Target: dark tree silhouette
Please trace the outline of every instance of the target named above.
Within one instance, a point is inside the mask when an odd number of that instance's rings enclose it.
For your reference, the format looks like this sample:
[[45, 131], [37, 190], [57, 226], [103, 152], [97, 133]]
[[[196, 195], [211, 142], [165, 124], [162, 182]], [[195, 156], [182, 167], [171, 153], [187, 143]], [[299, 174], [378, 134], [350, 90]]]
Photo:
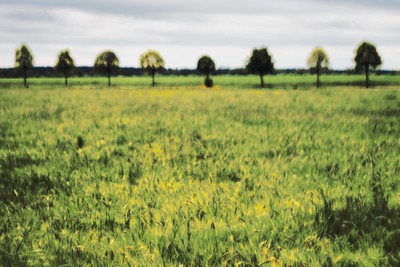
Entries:
[[198, 60], [197, 69], [200, 72], [204, 75], [206, 75], [206, 77], [204, 81], [204, 85], [207, 87], [212, 87], [213, 85], [213, 80], [209, 77], [212, 72], [216, 70], [214, 61], [209, 57], [210, 56], [204, 55]]
[[65, 51], [61, 51], [58, 56], [58, 60], [55, 66], [55, 70], [59, 73], [61, 73], [64, 75], [65, 79], [65, 86], [68, 86], [68, 75], [75, 67], [74, 61], [71, 57], [68, 50], [63, 50]]
[[248, 72], [253, 74], [257, 74], [260, 76], [261, 86], [263, 89], [264, 85], [264, 81], [263, 77], [264, 75], [273, 73], [274, 67], [272, 59], [272, 56], [268, 53], [267, 48], [262, 48], [258, 49], [254, 49], [246, 67], [246, 68]]
[[27, 73], [29, 69], [33, 67], [33, 58], [32, 54], [29, 49], [24, 43], [20, 48], [16, 50], [16, 68], [21, 71], [23, 76], [24, 81], [24, 85], [27, 89], [28, 88], [27, 79]]
[[311, 73], [316, 73], [317, 75], [317, 83], [316, 85], [318, 89], [320, 86], [320, 76], [323, 71], [328, 69], [329, 61], [328, 55], [327, 54], [323, 48], [317, 47], [312, 52], [308, 60], [308, 64], [310, 68]]
[[375, 69], [382, 64], [382, 62], [381, 58], [378, 53], [376, 47], [372, 44], [367, 42], [363, 42], [358, 48], [356, 52], [355, 60], [356, 64], [355, 68], [356, 72], [360, 73], [364, 72], [366, 76], [366, 88], [369, 88], [369, 79], [370, 71], [376, 70]]
[[108, 79], [108, 85], [110, 88], [111, 84], [111, 74], [119, 69], [119, 60], [113, 51], [105, 51], [100, 54], [97, 57], [94, 65], [94, 69], [99, 72], [104, 73], [107, 75]]
[[160, 70], [164, 68], [164, 61], [160, 54], [155, 50], [148, 50], [147, 52], [143, 53], [140, 57], [140, 64], [141, 68], [145, 69], [152, 77], [152, 86], [155, 86], [155, 74]]

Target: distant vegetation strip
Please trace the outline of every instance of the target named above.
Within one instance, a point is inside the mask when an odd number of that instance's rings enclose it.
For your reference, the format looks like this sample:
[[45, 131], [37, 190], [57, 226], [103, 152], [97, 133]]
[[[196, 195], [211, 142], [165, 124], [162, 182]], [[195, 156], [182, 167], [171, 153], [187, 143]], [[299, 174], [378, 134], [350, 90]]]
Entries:
[[[56, 72], [54, 67], [47, 66], [49, 67], [34, 67], [29, 70], [30, 77], [54, 77], [54, 78], [63, 76]], [[195, 69], [186, 68], [180, 69], [167, 68], [159, 72], [163, 75], [170, 76], [168, 75], [177, 76], [200, 75], [200, 72]], [[77, 66], [71, 71], [71, 76], [82, 77], [93, 77], [98, 75], [92, 66]], [[248, 72], [244, 68], [228, 69], [229, 68], [223, 69], [215, 69], [212, 76], [225, 75], [240, 75], [247, 76]], [[121, 76], [141, 76], [147, 74], [141, 68], [129, 67], [120, 67], [117, 74]], [[277, 75], [284, 74], [301, 75], [310, 73], [309, 69], [297, 68], [291, 68], [289, 69], [275, 69], [274, 72]], [[19, 78], [22, 76], [17, 68], [0, 68], [0, 78]], [[352, 75], [356, 74], [354, 69], [347, 69], [345, 70], [328, 70], [326, 74], [341, 74]], [[400, 70], [377, 70], [376, 75], [400, 75]]]

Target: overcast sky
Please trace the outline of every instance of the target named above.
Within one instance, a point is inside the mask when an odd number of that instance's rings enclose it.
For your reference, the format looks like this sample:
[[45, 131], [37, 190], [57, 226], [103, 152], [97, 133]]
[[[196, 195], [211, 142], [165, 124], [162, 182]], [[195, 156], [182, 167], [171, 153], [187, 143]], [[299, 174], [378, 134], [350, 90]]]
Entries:
[[33, 53], [36, 66], [54, 66], [58, 52], [68, 47], [77, 66], [93, 65], [96, 55], [107, 49], [113, 50], [119, 58], [121, 66], [139, 67], [139, 55], [149, 49], [157, 49], [165, 60], [167, 68], [195, 68], [198, 58], [204, 54], [210, 55], [219, 67], [239, 68], [244, 66], [253, 48], [258, 47], [267, 47], [272, 54], [276, 68], [305, 68], [308, 56], [315, 46], [323, 46], [330, 57], [331, 68], [344, 69], [353, 67], [354, 51], [359, 43], [366, 40], [376, 44], [383, 61], [382, 69], [400, 69], [400, 0], [256, 0], [96, 0], [0, 0], [0, 67], [14, 67], [15, 49], [23, 43], [27, 44]]

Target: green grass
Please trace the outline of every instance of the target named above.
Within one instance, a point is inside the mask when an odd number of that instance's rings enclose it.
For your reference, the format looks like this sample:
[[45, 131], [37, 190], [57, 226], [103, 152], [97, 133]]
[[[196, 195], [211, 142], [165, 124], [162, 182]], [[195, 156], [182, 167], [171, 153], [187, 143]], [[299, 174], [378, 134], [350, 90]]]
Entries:
[[128, 265], [151, 266], [222, 266], [394, 266], [400, 264], [400, 159], [400, 92], [396, 89], [361, 89], [283, 90], [191, 89], [192, 85], [177, 88], [137, 89], [121, 86], [110, 89], [93, 85], [66, 89], [42, 90], [39, 83], [31, 90], [0, 90], [0, 265], [66, 266], [115, 266]]
[[[306, 75], [265, 75], [266, 87], [280, 89], [285, 88], [290, 89], [295, 88], [311, 88], [315, 87], [316, 79], [315, 75], [304, 74]], [[245, 89], [252, 88], [259, 88], [260, 84], [259, 77], [255, 75], [241, 76], [222, 75], [220, 76], [213, 76], [214, 84], [218, 87], [241, 88]], [[156, 79], [157, 86], [168, 87], [172, 87], [181, 86], [195, 88], [202, 86], [204, 78], [200, 76], [157, 76]], [[363, 87], [365, 82], [365, 76], [361, 75], [321, 75], [322, 87], [343, 86], [358, 86]], [[138, 88], [148, 88], [151, 84], [151, 78], [148, 76], [136, 76], [134, 77], [112, 77], [111, 82], [114, 87], [123, 87], [130, 86]], [[31, 88], [51, 88], [64, 87], [64, 78], [30, 78], [28, 81]], [[99, 86], [103, 86], [107, 84], [107, 78], [103, 77], [71, 77], [69, 81], [70, 86], [81, 86], [86, 85]], [[371, 82], [372, 86], [400, 86], [400, 76], [390, 75], [371, 75]], [[0, 79], [0, 88], [13, 88], [19, 85], [22, 89], [22, 79], [3, 79]]]

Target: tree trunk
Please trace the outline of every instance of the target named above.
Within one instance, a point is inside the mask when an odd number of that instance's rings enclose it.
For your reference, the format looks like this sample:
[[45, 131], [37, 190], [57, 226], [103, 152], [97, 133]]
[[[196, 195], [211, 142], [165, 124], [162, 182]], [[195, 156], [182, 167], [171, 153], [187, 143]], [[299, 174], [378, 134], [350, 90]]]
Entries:
[[366, 81], [366, 88], [369, 88], [369, 67], [367, 63], [365, 66]]
[[208, 84], [209, 77], [209, 73], [207, 71], [206, 75], [206, 79], [204, 80], [204, 84], [207, 88], [208, 87], [207, 83]]
[[68, 84], [68, 80], [66, 79], [68, 79], [67, 75], [68, 77], [67, 72], [67, 71], [64, 72], [65, 78], [65, 85], [67, 88]]
[[155, 84], [155, 72], [152, 72], [152, 85], [154, 88]]
[[317, 72], [317, 88], [321, 87], [320, 86], [320, 70], [318, 67]]
[[264, 88], [264, 83], [263, 74], [259, 74], [260, 78], [261, 86], [261, 88]]
[[23, 73], [24, 83], [24, 87], [27, 88], [28, 88], [27, 83], [27, 69], [24, 63], [23, 69]]
[[111, 82], [110, 79], [111, 81], [110, 76], [111, 76], [109, 72], [108, 74], [108, 87], [112, 86], [111, 85]]

